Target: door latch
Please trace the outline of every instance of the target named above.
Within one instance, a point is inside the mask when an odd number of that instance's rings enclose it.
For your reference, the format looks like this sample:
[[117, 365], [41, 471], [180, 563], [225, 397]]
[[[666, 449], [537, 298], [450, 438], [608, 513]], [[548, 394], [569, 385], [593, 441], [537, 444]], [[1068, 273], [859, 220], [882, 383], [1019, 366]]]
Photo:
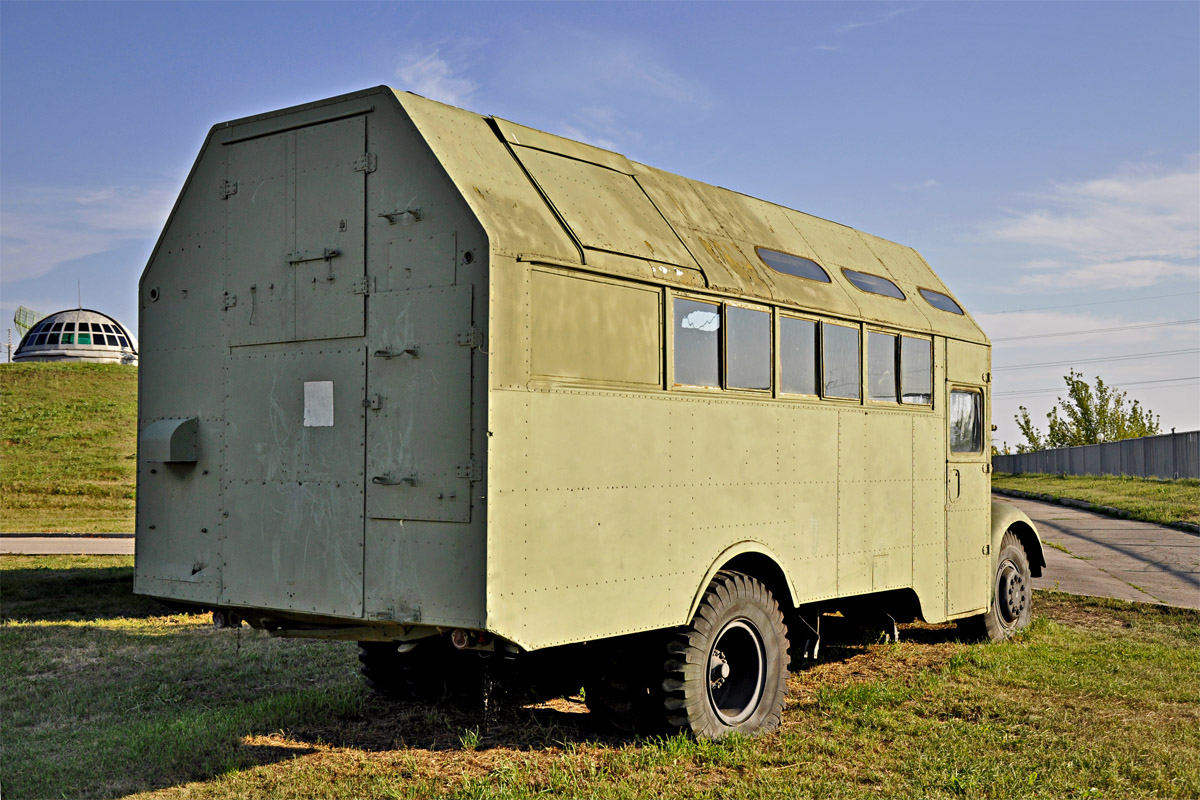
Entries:
[[400, 221], [405, 224], [421, 220], [421, 210], [418, 208], [407, 208], [403, 210], [398, 209], [388, 212], [379, 213], [378, 216], [388, 220], [389, 225], [393, 225]]
[[400, 350], [395, 350], [390, 348], [374, 351], [373, 356], [389, 359], [408, 356], [414, 359], [419, 358], [418, 345], [415, 344]]
[[382, 398], [380, 394], [376, 394], [364, 399], [362, 402], [363, 407], [366, 408], [377, 411], [381, 409], [382, 405]]
[[287, 258], [289, 264], [296, 264], [309, 261], [321, 260], [328, 261], [342, 254], [339, 250], [328, 248], [324, 248], [320, 250], [299, 250], [288, 253]]
[[404, 477], [396, 478], [389, 473], [379, 476], [372, 477], [372, 483], [379, 485], [392, 485], [407, 484], [415, 487], [417, 484], [416, 472]]

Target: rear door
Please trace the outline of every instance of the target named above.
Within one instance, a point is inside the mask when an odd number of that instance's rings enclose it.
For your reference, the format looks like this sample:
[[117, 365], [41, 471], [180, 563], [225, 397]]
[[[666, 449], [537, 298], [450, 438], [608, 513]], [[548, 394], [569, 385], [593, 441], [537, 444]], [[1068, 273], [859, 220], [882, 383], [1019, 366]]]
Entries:
[[225, 376], [226, 451], [222, 460], [221, 603], [351, 617], [362, 616], [363, 571], [366, 350], [364, 343], [364, 219], [369, 158], [365, 156], [366, 122], [362, 115], [228, 143], [228, 172], [222, 192], [227, 203], [225, 287], [222, 296], [225, 336], [232, 349]]

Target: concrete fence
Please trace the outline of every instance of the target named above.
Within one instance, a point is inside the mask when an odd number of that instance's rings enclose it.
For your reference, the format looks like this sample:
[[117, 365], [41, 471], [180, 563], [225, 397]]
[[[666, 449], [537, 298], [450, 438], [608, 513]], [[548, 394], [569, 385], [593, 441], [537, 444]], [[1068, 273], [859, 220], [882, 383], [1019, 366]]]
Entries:
[[1169, 479], [1186, 478], [1200, 478], [1200, 430], [1139, 438], [1101, 444], [1054, 449], [1022, 454], [1000, 455], [993, 457], [993, 470], [998, 473], [1035, 473], [1081, 475], [1123, 475]]

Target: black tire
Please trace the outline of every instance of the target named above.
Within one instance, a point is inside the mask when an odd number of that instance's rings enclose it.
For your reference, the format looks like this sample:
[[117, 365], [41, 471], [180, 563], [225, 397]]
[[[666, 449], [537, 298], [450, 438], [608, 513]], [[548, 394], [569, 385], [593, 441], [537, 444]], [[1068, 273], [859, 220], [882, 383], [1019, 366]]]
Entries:
[[1027, 554], [1018, 537], [1010, 531], [1003, 536], [994, 577], [990, 610], [983, 617], [983, 627], [987, 638], [994, 642], [1005, 641], [1030, 624], [1032, 609], [1032, 576]]
[[666, 726], [663, 712], [662, 675], [662, 639], [660, 634], [641, 634], [588, 644], [587, 655], [591, 668], [584, 685], [585, 704], [602, 726], [624, 736], [646, 735], [666, 732]]
[[788, 641], [782, 613], [770, 591], [753, 577], [737, 572], [721, 571], [712, 579], [690, 625], [678, 631], [668, 645], [664, 704], [670, 726], [692, 732], [698, 738], [719, 739], [731, 733], [757, 734], [775, 730], [780, 725], [788, 675]]
[[383, 642], [359, 642], [360, 671], [368, 687], [376, 693], [395, 700], [412, 700], [429, 703], [439, 703], [446, 700], [474, 702], [482, 700], [484, 687], [481, 660], [474, 652], [457, 652], [444, 640], [438, 636], [411, 643]]

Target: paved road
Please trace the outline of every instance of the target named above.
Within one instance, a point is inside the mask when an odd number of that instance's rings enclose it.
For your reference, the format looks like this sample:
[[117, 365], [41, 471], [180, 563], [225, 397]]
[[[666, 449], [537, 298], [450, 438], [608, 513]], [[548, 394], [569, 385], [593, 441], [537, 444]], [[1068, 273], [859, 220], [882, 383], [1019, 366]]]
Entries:
[[1200, 536], [1153, 524], [1117, 519], [1054, 504], [996, 495], [994, 499], [1011, 503], [1026, 513], [1036, 525], [1044, 543], [1055, 543], [1069, 552], [1045, 546], [1047, 565], [1041, 578], [1034, 579], [1034, 588], [1053, 589], [1070, 593], [1200, 609]]
[[23, 535], [0, 535], [0, 554], [80, 554], [103, 555], [132, 555], [134, 551], [134, 536], [81, 535], [63, 534], [48, 536]]
[[[1200, 536], [1146, 523], [1115, 519], [1092, 513], [1038, 501], [996, 496], [999, 501], [1011, 503], [1025, 512], [1036, 524], [1044, 542], [1061, 546], [1069, 552], [1046, 546], [1047, 565], [1042, 577], [1034, 580], [1035, 587], [1072, 593], [1200, 609]], [[0, 553], [77, 554], [133, 554], [133, 537], [71, 536], [36, 537], [0, 535]]]

